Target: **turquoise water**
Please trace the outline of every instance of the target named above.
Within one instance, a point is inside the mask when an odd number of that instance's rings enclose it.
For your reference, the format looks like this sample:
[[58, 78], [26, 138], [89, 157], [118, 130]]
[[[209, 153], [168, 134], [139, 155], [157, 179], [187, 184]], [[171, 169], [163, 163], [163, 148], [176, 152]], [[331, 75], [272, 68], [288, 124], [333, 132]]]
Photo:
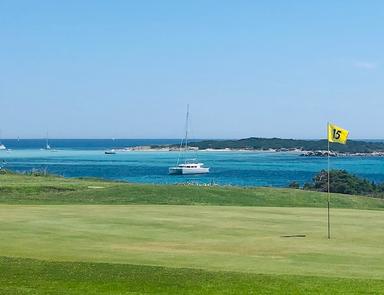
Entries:
[[[9, 152], [0, 152], [0, 161], [4, 161], [5, 167], [18, 171], [26, 171], [34, 169], [45, 169], [49, 172], [68, 177], [88, 176], [144, 183], [209, 183], [213, 182], [217, 184], [226, 185], [255, 186], [275, 186], [282, 187], [286, 186], [292, 181], [297, 181], [302, 184], [308, 181], [319, 171], [327, 167], [326, 158], [318, 158], [302, 157], [294, 153], [240, 152], [198, 152], [196, 156], [202, 162], [211, 169], [211, 173], [206, 175], [192, 176], [168, 176], [168, 167], [174, 165], [178, 157], [178, 152], [124, 152], [113, 155], [105, 155], [104, 150], [100, 147], [89, 149], [80, 146], [76, 148], [64, 148], [54, 152], [23, 148], [15, 149]], [[377, 182], [384, 182], [384, 158], [376, 157], [341, 157], [331, 159], [331, 168], [343, 169]]]

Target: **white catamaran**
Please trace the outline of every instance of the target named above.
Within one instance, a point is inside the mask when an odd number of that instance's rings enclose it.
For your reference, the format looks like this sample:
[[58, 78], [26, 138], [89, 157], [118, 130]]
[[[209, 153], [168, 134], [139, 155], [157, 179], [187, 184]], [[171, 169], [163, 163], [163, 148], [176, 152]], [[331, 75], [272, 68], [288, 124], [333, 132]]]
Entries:
[[180, 163], [180, 160], [182, 152], [188, 152], [188, 139], [189, 117], [189, 105], [187, 105], [186, 125], [185, 138], [181, 140], [180, 146], [180, 150], [179, 155], [176, 166], [172, 167], [169, 168], [169, 174], [174, 175], [183, 175], [198, 174], [202, 174], [209, 173], [209, 169], [208, 167], [204, 167], [204, 163], [200, 163], [195, 159], [187, 159], [184, 163]]

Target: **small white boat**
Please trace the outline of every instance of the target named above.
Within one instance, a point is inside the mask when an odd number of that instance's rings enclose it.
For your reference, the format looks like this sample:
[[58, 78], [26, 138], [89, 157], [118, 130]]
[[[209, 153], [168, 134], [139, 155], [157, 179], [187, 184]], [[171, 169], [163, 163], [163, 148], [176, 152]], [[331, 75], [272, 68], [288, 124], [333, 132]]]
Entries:
[[116, 151], [113, 149], [105, 151], [105, 154], [116, 154]]
[[169, 174], [172, 175], [183, 175], [200, 174], [204, 174], [209, 173], [209, 169], [208, 167], [204, 167], [204, 164], [199, 162], [195, 159], [186, 160], [184, 163], [180, 163], [180, 157], [182, 153], [182, 151], [187, 152], [191, 149], [189, 148], [188, 147], [188, 137], [189, 115], [189, 105], [187, 105], [186, 125], [185, 138], [181, 140], [180, 147], [180, 151], [176, 166], [172, 167], [169, 168]]
[[174, 175], [179, 175], [198, 174], [204, 174], [209, 173], [209, 169], [208, 167], [204, 167], [204, 163], [196, 163], [196, 161], [187, 160], [185, 163], [177, 165], [177, 166], [169, 168], [169, 174]]
[[6, 151], [7, 150], [6, 146], [2, 143], [2, 130], [0, 130], [0, 151]]
[[46, 136], [46, 144], [44, 149], [47, 150], [51, 150], [51, 145], [50, 147], [48, 133], [47, 131]]

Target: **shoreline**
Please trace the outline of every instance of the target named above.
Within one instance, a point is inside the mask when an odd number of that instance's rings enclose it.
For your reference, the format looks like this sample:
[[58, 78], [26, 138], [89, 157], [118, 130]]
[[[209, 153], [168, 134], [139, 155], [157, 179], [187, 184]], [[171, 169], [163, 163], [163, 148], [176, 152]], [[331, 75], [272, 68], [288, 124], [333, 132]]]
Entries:
[[[294, 148], [262, 149], [245, 149], [225, 148], [217, 149], [211, 148], [203, 149], [193, 148], [189, 148], [188, 151], [195, 152], [228, 152], [251, 153], [295, 153], [301, 156], [306, 157], [328, 157], [328, 150], [305, 150]], [[179, 152], [179, 148], [169, 147], [160, 147], [162, 148], [147, 146], [138, 146], [136, 147], [117, 148], [111, 149], [117, 152], [175, 152]], [[384, 151], [362, 152], [336, 152], [330, 151], [329, 154], [332, 157], [384, 157]]]

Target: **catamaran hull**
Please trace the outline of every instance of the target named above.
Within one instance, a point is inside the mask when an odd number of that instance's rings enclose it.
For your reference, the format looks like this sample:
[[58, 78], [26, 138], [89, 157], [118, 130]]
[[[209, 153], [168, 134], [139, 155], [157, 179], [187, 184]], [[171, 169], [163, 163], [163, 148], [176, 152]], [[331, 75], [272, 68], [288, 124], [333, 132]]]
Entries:
[[172, 167], [170, 168], [169, 169], [169, 174], [172, 175], [187, 175], [200, 174], [204, 174], [209, 173], [209, 168], [186, 168], [176, 167]]

